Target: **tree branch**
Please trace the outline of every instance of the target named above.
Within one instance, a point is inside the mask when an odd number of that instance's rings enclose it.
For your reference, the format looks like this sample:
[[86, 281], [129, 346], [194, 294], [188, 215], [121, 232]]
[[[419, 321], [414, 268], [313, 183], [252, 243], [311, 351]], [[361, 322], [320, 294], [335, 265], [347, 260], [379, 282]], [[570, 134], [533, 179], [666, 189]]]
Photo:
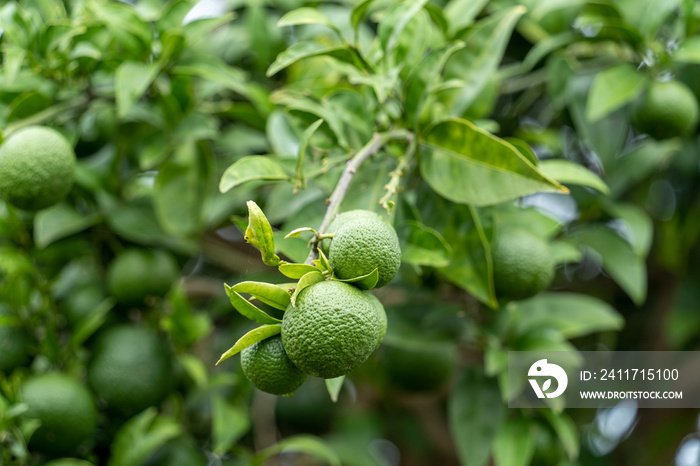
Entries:
[[413, 139], [413, 135], [410, 131], [403, 129], [395, 130], [382, 133], [375, 133], [370, 141], [353, 156], [348, 162], [342, 175], [328, 201], [328, 206], [320, 227], [312, 243], [311, 250], [306, 260], [307, 265], [318, 258], [317, 248], [320, 236], [326, 232], [331, 222], [337, 214], [354, 175], [362, 164], [370, 157], [382, 148], [388, 142], [395, 139], [405, 139], [409, 141]]

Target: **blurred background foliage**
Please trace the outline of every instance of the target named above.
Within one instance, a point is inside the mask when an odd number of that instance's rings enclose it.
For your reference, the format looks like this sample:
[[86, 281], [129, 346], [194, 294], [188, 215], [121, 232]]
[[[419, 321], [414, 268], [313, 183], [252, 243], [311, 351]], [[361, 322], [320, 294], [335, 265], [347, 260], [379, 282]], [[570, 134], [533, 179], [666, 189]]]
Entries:
[[[372, 465], [695, 465], [700, 463], [700, 429], [696, 410], [638, 410], [633, 402], [602, 410], [508, 410], [505, 377], [508, 350], [694, 350], [700, 341], [698, 241], [700, 229], [698, 133], [656, 140], [631, 123], [632, 109], [653, 81], [680, 80], [700, 98], [700, 6], [692, 0], [541, 1], [491, 0], [381, 0], [314, 2], [295, 0], [22, 0], [5, 2], [0, 9], [0, 124], [4, 138], [26, 125], [43, 124], [61, 131], [75, 147], [78, 160], [75, 186], [65, 201], [34, 214], [0, 203], [0, 464], [46, 464], [53, 456], [32, 446], [31, 436], [40, 426], [27, 415], [20, 388], [33, 375], [60, 370], [90, 387], [100, 410], [96, 430], [58, 464], [161, 465], [315, 464]], [[357, 173], [341, 209], [367, 208], [384, 214], [397, 227], [405, 256], [399, 278], [377, 294], [387, 309], [390, 333], [375, 356], [346, 380], [337, 403], [332, 403], [322, 380], [311, 378], [292, 398], [276, 398], [253, 390], [234, 358], [215, 368], [217, 357], [252, 326], [232, 309], [222, 284], [245, 280], [283, 281], [243, 239], [247, 200], [256, 200], [276, 229], [278, 253], [303, 263], [307, 239], [282, 239], [292, 228], [318, 226], [346, 161], [378, 132], [408, 129], [417, 137], [389, 143]], [[558, 266], [551, 290], [519, 303], [499, 300], [494, 291], [489, 244], [498, 230], [524, 226], [547, 240]], [[113, 363], [118, 383], [129, 384], [129, 372], [145, 360], [163, 377], [158, 391], [124, 405], [100, 390], [95, 370]], [[492, 178], [474, 175], [479, 159], [507, 155], [519, 161]], [[476, 154], [448, 167], [437, 151]], [[151, 335], [115, 343], [120, 328]], [[108, 357], [131, 347], [134, 353], [114, 362]], [[123, 261], [122, 285], [114, 269]], [[143, 285], [141, 294], [122, 293]], [[570, 189], [563, 195], [553, 179]]]

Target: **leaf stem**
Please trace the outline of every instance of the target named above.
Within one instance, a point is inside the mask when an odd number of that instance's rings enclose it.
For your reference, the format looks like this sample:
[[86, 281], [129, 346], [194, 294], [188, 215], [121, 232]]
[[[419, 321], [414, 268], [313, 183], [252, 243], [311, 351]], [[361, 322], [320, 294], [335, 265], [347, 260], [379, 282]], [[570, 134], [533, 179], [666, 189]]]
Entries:
[[366, 160], [377, 152], [386, 144], [391, 140], [400, 139], [413, 140], [413, 133], [405, 129], [398, 129], [380, 133], [375, 133], [370, 141], [363, 147], [348, 161], [344, 171], [328, 201], [328, 206], [320, 227], [317, 232], [313, 241], [311, 250], [306, 260], [306, 264], [311, 264], [313, 260], [318, 259], [317, 247], [320, 236], [325, 234], [331, 222], [337, 214], [341, 203], [346, 193], [355, 174], [359, 168]]
[[409, 140], [409, 146], [405, 154], [398, 159], [398, 163], [396, 169], [391, 172], [389, 183], [383, 188], [386, 190], [386, 194], [379, 200], [380, 205], [385, 209], [389, 210], [390, 206], [391, 198], [396, 195], [400, 186], [401, 179], [405, 173], [407, 173], [410, 168], [410, 164], [416, 151], [416, 142], [414, 137]]

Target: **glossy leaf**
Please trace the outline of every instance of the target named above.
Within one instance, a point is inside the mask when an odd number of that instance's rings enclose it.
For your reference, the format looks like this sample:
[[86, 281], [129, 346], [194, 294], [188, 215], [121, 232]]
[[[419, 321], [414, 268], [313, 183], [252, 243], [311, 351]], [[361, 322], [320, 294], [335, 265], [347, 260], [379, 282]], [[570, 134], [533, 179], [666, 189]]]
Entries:
[[146, 65], [141, 63], [131, 62], [122, 62], [116, 70], [115, 79], [115, 90], [117, 106], [117, 112], [119, 117], [124, 117], [152, 83], [158, 73], [159, 70], [156, 64]]
[[465, 466], [484, 466], [488, 461], [492, 445], [505, 418], [506, 410], [501, 400], [498, 386], [495, 380], [487, 378], [479, 368], [467, 368], [461, 374], [449, 400], [448, 409], [448, 417], [450, 429], [456, 446], [460, 463]]
[[366, 16], [368, 11], [374, 0], [362, 0], [355, 5], [352, 10], [351, 15], [351, 25], [353, 30], [357, 31], [362, 21]]
[[242, 158], [229, 167], [222, 176], [219, 186], [220, 192], [225, 193], [231, 189], [245, 182], [258, 180], [265, 181], [282, 181], [291, 179], [284, 171], [281, 165], [273, 158], [269, 156], [250, 156]]
[[316, 233], [316, 230], [312, 228], [308, 227], [301, 227], [303, 228], [298, 228], [285, 235], [284, 239], [293, 238], [298, 238], [301, 233], [308, 232]]
[[564, 185], [573, 184], [592, 188], [606, 195], [610, 193], [610, 190], [603, 180], [596, 174], [584, 167], [580, 165], [570, 161], [562, 159], [553, 159], [540, 162], [537, 169], [546, 176]]
[[299, 294], [306, 288], [320, 282], [324, 281], [325, 279], [324, 275], [320, 271], [314, 267], [315, 270], [309, 272], [300, 278], [291, 297], [291, 302], [292, 306], [296, 305], [296, 300]]
[[363, 290], [368, 290], [373, 289], [376, 285], [379, 279], [378, 274], [378, 269], [375, 268], [372, 272], [361, 276], [348, 279], [344, 279], [334, 278], [334, 280], [343, 282], [347, 283], [351, 283]]
[[66, 203], [59, 203], [49, 208], [39, 211], [34, 218], [34, 240], [37, 247], [41, 249], [56, 241], [84, 230], [100, 222], [102, 216], [98, 213], [94, 213], [86, 215], [82, 215], [74, 210], [71, 206]]
[[329, 46], [314, 42], [298, 42], [279, 54], [275, 60], [270, 66], [266, 72], [267, 77], [272, 76], [300, 60], [321, 55], [325, 55], [340, 59], [341, 61], [352, 62], [352, 57], [346, 46]]
[[700, 36], [695, 35], [685, 39], [672, 54], [673, 60], [680, 63], [700, 64]]
[[420, 142], [421, 152], [420, 172], [430, 186], [442, 196], [454, 202], [480, 206], [495, 204], [537, 192], [569, 192], [566, 188], [542, 174], [510, 144], [477, 127], [473, 123], [459, 119], [449, 119], [436, 124], [429, 128]]
[[306, 24], [312, 24], [323, 25], [328, 27], [339, 33], [338, 29], [325, 14], [315, 8], [303, 7], [286, 13], [278, 22], [276, 26], [281, 27]]
[[247, 410], [242, 406], [233, 404], [221, 396], [213, 396], [211, 402], [213, 451], [217, 454], [222, 455], [226, 454], [235, 443], [250, 429], [251, 421]]
[[557, 330], [566, 338], [576, 338], [596, 332], [614, 330], [620, 330], [624, 323], [623, 317], [607, 303], [596, 298], [582, 294], [558, 292], [542, 292], [535, 297], [517, 304], [519, 316], [518, 332], [522, 334], [545, 328]]
[[269, 315], [251, 303], [228, 285], [224, 284], [227, 293], [233, 306], [240, 314], [249, 319], [261, 324], [279, 324], [281, 321]]
[[477, 16], [484, 8], [489, 0], [450, 0], [444, 7], [445, 16], [448, 20], [449, 24], [448, 32], [450, 36], [454, 36], [459, 31], [471, 25]]
[[417, 221], [410, 221], [404, 226], [400, 230], [402, 262], [418, 265], [422, 265], [436, 267], [444, 267], [449, 265], [452, 248], [450, 246], [439, 232]]
[[296, 176], [304, 189], [306, 185], [303, 167], [304, 160], [310, 141], [316, 131], [323, 123], [323, 119], [319, 119], [305, 130], [301, 138], [301, 143], [297, 155]]
[[325, 379], [325, 384], [331, 399], [334, 403], [338, 401], [339, 394], [342, 387], [344, 383], [345, 376], [341, 376], [336, 378], [330, 379]]
[[[493, 457], [496, 466], [529, 466], [534, 453], [535, 445], [535, 438], [533, 434], [533, 427], [530, 422], [522, 418], [519, 418], [514, 420], [510, 420], [502, 425], [493, 444]], [[549, 387], [543, 387], [544, 391]], [[547, 380], [551, 383], [551, 378]]]
[[250, 294], [262, 302], [270, 306], [280, 310], [286, 310], [290, 303], [290, 294], [284, 289], [277, 285], [263, 282], [243, 281], [229, 288], [232, 290], [239, 293], [246, 293]]
[[275, 253], [275, 244], [274, 237], [271, 226], [264, 214], [254, 201], [248, 201], [247, 205], [249, 212], [249, 222], [245, 232], [245, 241], [260, 250], [263, 262], [267, 265], [272, 266], [278, 266], [280, 262], [279, 258]]
[[589, 121], [594, 122], [636, 99], [643, 89], [647, 80], [644, 75], [629, 64], [621, 64], [599, 72], [593, 81], [587, 103], [586, 110], [586, 117]]
[[168, 441], [183, 433], [183, 427], [173, 419], [158, 416], [157, 408], [151, 407], [130, 419], [120, 427], [110, 448], [111, 455], [107, 466], [128, 466], [145, 463], [149, 456]]
[[643, 209], [633, 204], [629, 204], [617, 203], [606, 208], [607, 211], [617, 219], [613, 223], [617, 230], [630, 244], [637, 255], [642, 258], [646, 258], [651, 248], [654, 231], [654, 226], [652, 220]]
[[579, 263], [582, 259], [583, 255], [578, 246], [568, 241], [563, 240], [551, 241], [549, 245], [550, 254], [552, 257], [555, 264], [574, 263]]
[[222, 355], [216, 364], [217, 365], [225, 360], [260, 341], [280, 333], [281, 331], [281, 325], [265, 325], [252, 330], [247, 333], [243, 336], [228, 350], [224, 353]]
[[283, 264], [279, 266], [280, 272], [284, 275], [289, 278], [295, 279], [299, 279], [308, 273], [315, 272], [319, 270], [315, 267], [307, 264]]
[[391, 55], [398, 43], [400, 36], [412, 18], [418, 14], [427, 2], [427, 0], [407, 0], [389, 10], [386, 16], [379, 26], [378, 34], [384, 52], [386, 56]]
[[586, 226], [575, 232], [572, 238], [598, 252], [597, 258], [601, 263], [603, 270], [611, 276], [632, 299], [637, 306], [641, 305], [646, 300], [647, 284], [646, 266], [643, 259], [636, 255], [630, 244], [607, 227]]
[[563, 413], [556, 414], [550, 410], [544, 410], [543, 413], [545, 417], [553, 428], [566, 452], [569, 459], [573, 460], [578, 457], [580, 449], [580, 435], [576, 426], [572, 419], [567, 415]]
[[267, 459], [284, 452], [293, 452], [306, 454], [323, 461], [331, 466], [340, 466], [341, 463], [336, 453], [319, 438], [309, 434], [300, 434], [285, 439], [272, 446], [265, 449], [257, 453], [251, 460], [251, 466], [262, 466]]

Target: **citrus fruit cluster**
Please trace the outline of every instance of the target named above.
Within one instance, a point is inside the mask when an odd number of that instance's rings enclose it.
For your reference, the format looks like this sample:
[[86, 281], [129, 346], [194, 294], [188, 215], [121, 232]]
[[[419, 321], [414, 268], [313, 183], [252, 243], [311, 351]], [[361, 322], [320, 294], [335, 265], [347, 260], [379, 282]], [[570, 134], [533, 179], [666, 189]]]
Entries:
[[[261, 327], [244, 336], [223, 356], [222, 360], [240, 350], [242, 369], [247, 378], [259, 389], [277, 395], [291, 394], [304, 383], [308, 375], [329, 379], [346, 375], [364, 363], [382, 342], [387, 330], [387, 319], [382, 303], [368, 290], [386, 285], [396, 274], [400, 265], [401, 253], [397, 236], [393, 228], [378, 215], [369, 211], [357, 210], [340, 214], [329, 224], [329, 234], [323, 238], [319, 246], [320, 260], [312, 261], [314, 265], [281, 263], [280, 271], [300, 280], [284, 297], [277, 289], [273, 298], [271, 289], [275, 285], [244, 282], [255, 287], [227, 287], [233, 304], [241, 313], [262, 323], [270, 323], [267, 328]], [[281, 320], [275, 320], [241, 297], [236, 290], [249, 292], [263, 302], [274, 303], [285, 313]], [[261, 210], [255, 206], [251, 210], [251, 217], [258, 215], [257, 225], [267, 225]], [[264, 236], [265, 227], [256, 232], [250, 227], [245, 236], [258, 239]], [[269, 330], [271, 335], [256, 336], [261, 329]], [[287, 306], [279, 306], [286, 299], [290, 300]]]

